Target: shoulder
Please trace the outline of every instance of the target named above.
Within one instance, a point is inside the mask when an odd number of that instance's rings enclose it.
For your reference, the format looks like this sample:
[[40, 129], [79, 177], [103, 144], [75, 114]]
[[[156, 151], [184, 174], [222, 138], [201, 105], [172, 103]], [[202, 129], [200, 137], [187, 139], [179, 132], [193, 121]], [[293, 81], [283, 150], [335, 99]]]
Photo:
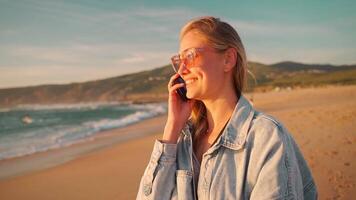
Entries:
[[249, 131], [248, 130], [245, 146], [247, 150], [255, 153], [256, 156], [263, 152], [268, 152], [272, 153], [273, 152], [280, 151], [281, 155], [285, 156], [290, 155], [287, 157], [293, 157], [292, 154], [294, 154], [294, 140], [290, 133], [280, 121], [274, 117], [261, 112], [256, 111], [254, 116], [250, 124]]
[[248, 137], [254, 137], [254, 139], [263, 140], [269, 140], [273, 139], [277, 141], [282, 141], [288, 137], [288, 133], [281, 122], [277, 119], [274, 117], [258, 111], [255, 111], [254, 117], [251, 121], [250, 127], [248, 133]]
[[272, 116], [265, 113], [259, 111], [255, 111], [254, 117], [253, 118], [251, 122], [252, 123], [251, 126], [264, 126], [270, 128], [282, 128], [282, 123], [276, 118]]

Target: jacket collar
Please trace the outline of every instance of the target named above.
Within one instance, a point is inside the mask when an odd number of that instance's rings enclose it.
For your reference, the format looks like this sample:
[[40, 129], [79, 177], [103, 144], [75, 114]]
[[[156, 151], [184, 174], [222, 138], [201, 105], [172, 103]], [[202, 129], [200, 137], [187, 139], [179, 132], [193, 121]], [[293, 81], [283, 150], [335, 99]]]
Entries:
[[[217, 143], [207, 151], [211, 153], [216, 150], [221, 145], [228, 148], [235, 150], [239, 150], [244, 146], [246, 139], [249, 127], [254, 115], [254, 110], [251, 105], [245, 97], [241, 95], [235, 107], [232, 115], [226, 127]], [[183, 129], [182, 133], [186, 136], [189, 136], [191, 139], [191, 132], [190, 127], [192, 126], [189, 120]]]
[[230, 120], [221, 136], [221, 138], [219, 144], [220, 144], [225, 147], [235, 150], [237, 150], [241, 149], [244, 145], [246, 141], [247, 134], [250, 126], [250, 124], [254, 115], [254, 110], [251, 105], [243, 95], [241, 95], [236, 105]]

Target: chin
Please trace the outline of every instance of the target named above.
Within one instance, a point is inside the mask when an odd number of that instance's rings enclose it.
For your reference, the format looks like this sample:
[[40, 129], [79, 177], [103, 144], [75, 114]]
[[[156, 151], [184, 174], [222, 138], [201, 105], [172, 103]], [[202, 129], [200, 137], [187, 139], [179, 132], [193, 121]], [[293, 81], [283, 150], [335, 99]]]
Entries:
[[196, 93], [187, 91], [187, 95], [186, 93], [187, 98], [192, 99], [200, 100], [198, 99], [200, 99], [198, 94]]
[[187, 91], [186, 95], [188, 99], [195, 99], [195, 95], [191, 92]]
[[189, 94], [188, 92], [186, 95], [188, 99], [194, 99], [194, 96]]

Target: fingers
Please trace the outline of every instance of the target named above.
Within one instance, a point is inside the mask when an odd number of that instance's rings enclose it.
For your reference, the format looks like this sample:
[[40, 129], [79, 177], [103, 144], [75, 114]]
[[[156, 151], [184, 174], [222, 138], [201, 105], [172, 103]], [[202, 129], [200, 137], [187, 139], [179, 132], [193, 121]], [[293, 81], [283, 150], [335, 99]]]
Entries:
[[176, 84], [170, 87], [169, 89], [169, 93], [175, 92], [176, 90], [182, 87], [184, 87], [185, 84], [183, 83], [178, 83], [180, 84]]
[[168, 89], [169, 91], [170, 87], [174, 86], [173, 85], [174, 80], [178, 78], [179, 76], [179, 74], [177, 73], [172, 76], [171, 77], [168, 84]]

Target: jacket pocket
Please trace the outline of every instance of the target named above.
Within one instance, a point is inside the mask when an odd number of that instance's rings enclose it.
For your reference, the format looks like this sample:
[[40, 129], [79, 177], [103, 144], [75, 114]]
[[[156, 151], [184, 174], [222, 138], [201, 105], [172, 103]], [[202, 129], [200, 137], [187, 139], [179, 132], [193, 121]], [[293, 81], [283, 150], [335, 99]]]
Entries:
[[178, 200], [194, 200], [194, 195], [192, 182], [193, 178], [193, 174], [192, 171], [186, 170], [176, 170], [177, 190]]

